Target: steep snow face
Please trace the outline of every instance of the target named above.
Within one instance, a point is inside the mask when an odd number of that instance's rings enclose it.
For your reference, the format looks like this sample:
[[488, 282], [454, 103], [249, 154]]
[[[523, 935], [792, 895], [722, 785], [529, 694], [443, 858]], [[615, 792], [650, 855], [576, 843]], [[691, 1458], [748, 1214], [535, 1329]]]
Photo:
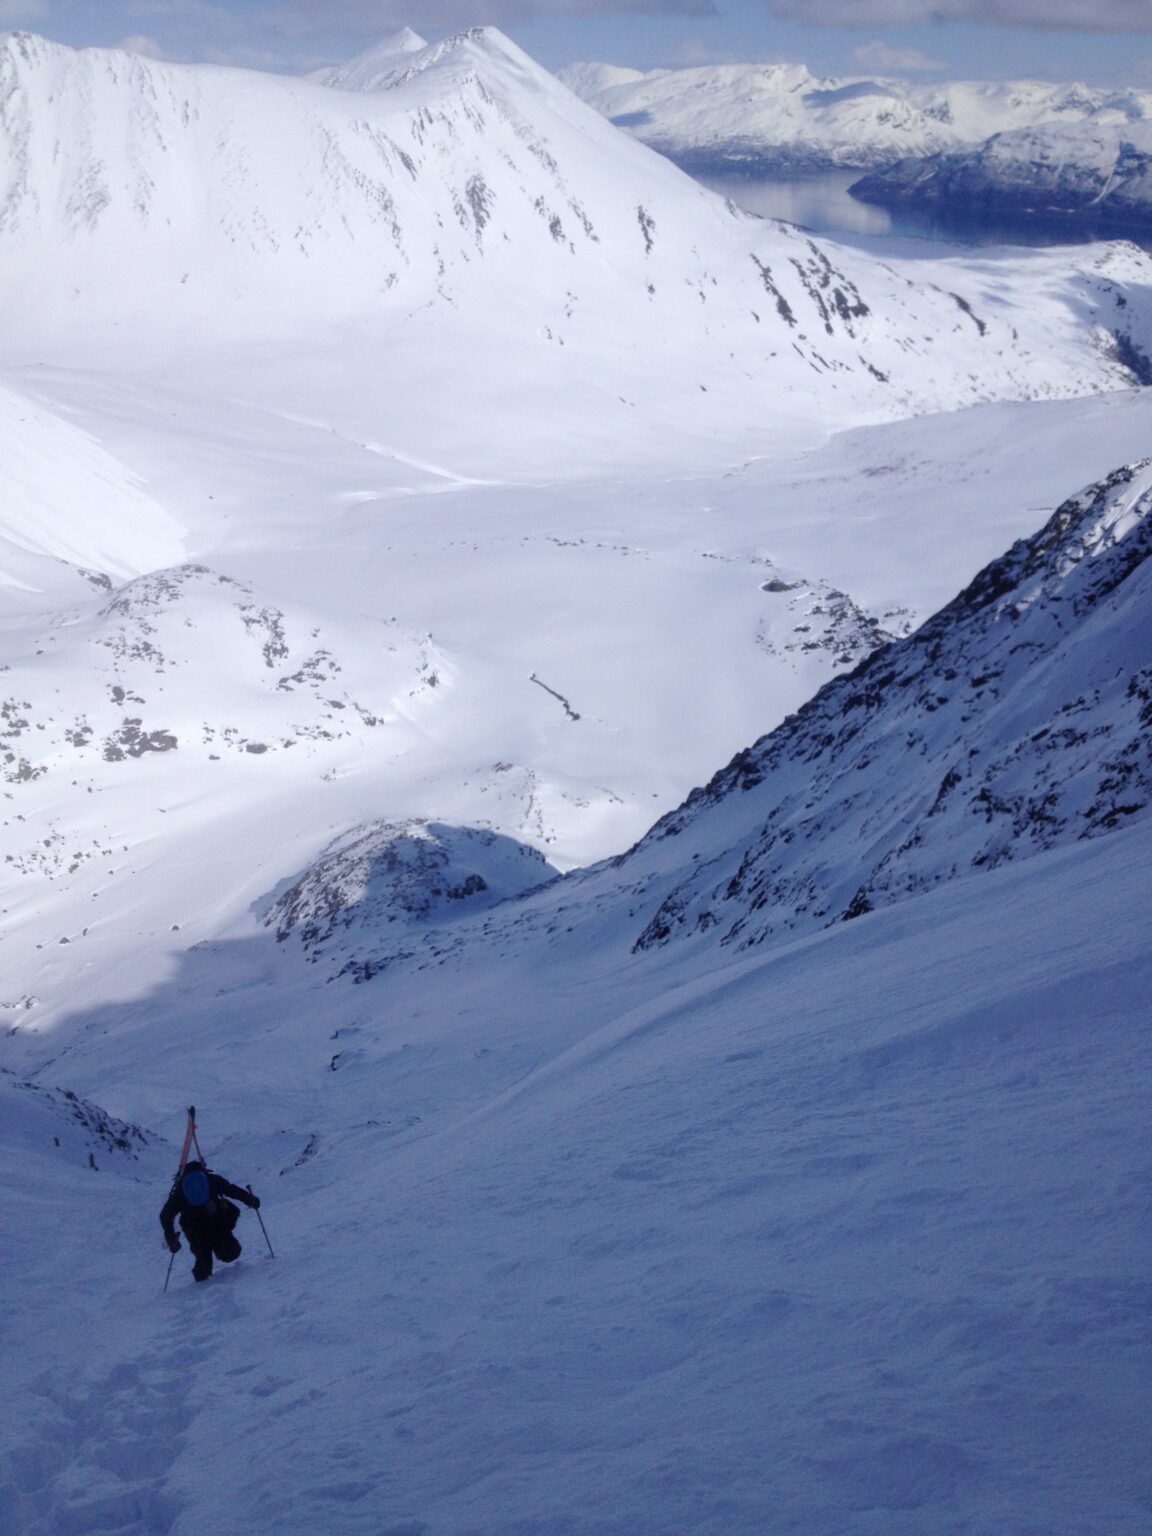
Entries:
[[1016, 545], [916, 634], [874, 654], [850, 675], [825, 687], [802, 711], [734, 761], [656, 828], [623, 862], [636, 867], [696, 865], [666, 898], [637, 941], [642, 949], [714, 929], [723, 942], [755, 943], [775, 934], [854, 917], [961, 875], [1114, 830], [1146, 816], [1152, 793], [1152, 668], [1147, 626], [1152, 580], [1152, 460], [1123, 469], [1061, 506], [1039, 534]]
[[1121, 126], [1152, 116], [1152, 92], [1093, 90], [1083, 85], [1038, 82], [956, 82], [927, 86], [874, 78], [819, 79], [801, 66], [712, 66], [641, 74], [604, 65], [576, 64], [559, 74], [572, 90], [634, 136], [682, 164], [699, 169], [809, 170], [833, 167], [882, 166], [908, 156], [922, 156], [980, 143], [993, 134], [1051, 123], [1091, 123]]
[[921, 160], [909, 160], [867, 176], [853, 186], [853, 195], [879, 204], [939, 207], [950, 211], [1029, 215], [1072, 220], [1072, 225], [1099, 231], [1152, 228], [1152, 121], [1116, 122], [1094, 119], [1090, 122], [1053, 124], [998, 134], [978, 149], [937, 155]]
[[[1000, 871], [798, 943], [676, 972], [665, 953], [626, 960], [575, 935], [564, 965], [486, 952], [474, 970], [393, 971], [366, 988], [309, 985], [303, 966], [269, 978], [238, 956], [201, 950], [177, 980], [134, 1008], [87, 1011], [83, 1048], [55, 1062], [45, 1081], [85, 1080], [130, 1123], [141, 1118], [171, 1139], [119, 1156], [73, 1119], [64, 1095], [0, 1080], [4, 1390], [0, 1406], [0, 1493], [11, 1532], [277, 1532], [279, 1536], [474, 1536], [534, 1529], [549, 1536], [765, 1535], [765, 1510], [780, 1536], [921, 1536], [925, 1531], [1090, 1532], [1142, 1536], [1147, 1527], [1147, 1200], [1150, 956], [1146, 938], [1152, 847], [1149, 826]], [[186, 1248], [169, 1268], [156, 1217], [178, 1157], [185, 1099], [196, 1096], [206, 1157], [260, 1194], [273, 1261], [255, 1213], [241, 1216], [242, 1259], [194, 1287]]]
[[[502, 396], [511, 412], [545, 379], [568, 415], [592, 398], [619, 436], [621, 408], [667, 418], [649, 399], [654, 376], [705, 432], [764, 422], [765, 414], [820, 417], [832, 400], [867, 413], [897, 414], [982, 399], [1079, 392], [1129, 382], [1130, 374], [1102, 342], [1132, 317], [1114, 314], [1109, 278], [1138, 279], [1136, 254], [1071, 271], [1065, 258], [1018, 267], [925, 266], [913, 280], [872, 259], [741, 214], [617, 132], [499, 34], [484, 29], [401, 55], [384, 89], [351, 91], [233, 70], [168, 66], [123, 53], [69, 50], [13, 33], [0, 49], [0, 241], [4, 254], [0, 294], [10, 318], [2, 344], [7, 362], [110, 358], [129, 366], [216, 368], [229, 355], [250, 370], [242, 393], [275, 389], [319, 337], [396, 378], [418, 377], [430, 351], [452, 351], [461, 411]], [[298, 368], [317, 373], [314, 349]]]
[[83, 584], [75, 582], [77, 572], [105, 585], [178, 560], [183, 552], [183, 528], [146, 490], [139, 480], [88, 434], [25, 395], [0, 382], [0, 485], [0, 586], [41, 591], [63, 587], [78, 597]]

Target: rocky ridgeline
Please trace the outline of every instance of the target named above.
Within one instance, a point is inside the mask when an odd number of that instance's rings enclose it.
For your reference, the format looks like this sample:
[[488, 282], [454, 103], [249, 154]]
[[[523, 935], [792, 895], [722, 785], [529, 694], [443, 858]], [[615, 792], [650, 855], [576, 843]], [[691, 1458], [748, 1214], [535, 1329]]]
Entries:
[[361, 948], [378, 953], [378, 940], [453, 922], [455, 918], [487, 910], [502, 901], [542, 885], [556, 873], [537, 850], [488, 829], [450, 827], [421, 820], [382, 822], [356, 829], [338, 841], [274, 902], [265, 915], [265, 925], [275, 929], [277, 941], [298, 940], [312, 964], [327, 958], [339, 972], [364, 981], [388, 962], [364, 959]]
[[31, 1150], [61, 1155], [70, 1162], [99, 1172], [104, 1165], [138, 1161], [143, 1154], [160, 1145], [158, 1139], [138, 1126], [118, 1119], [70, 1090], [23, 1081], [6, 1069], [0, 1069], [0, 1090], [5, 1150], [10, 1156], [17, 1142]]
[[1152, 460], [1124, 468], [1062, 505], [1038, 535], [1018, 543], [914, 635], [873, 653], [854, 672], [825, 686], [804, 709], [735, 759], [618, 863], [622, 873], [670, 863], [692, 872], [675, 884], [637, 939], [637, 949], [649, 949], [681, 935], [714, 932], [723, 942], [743, 944], [851, 918], [960, 876], [1122, 827], [1146, 814], [1152, 794], [1152, 662], [1147, 641], [1147, 617], [1152, 596], [1152, 466]]

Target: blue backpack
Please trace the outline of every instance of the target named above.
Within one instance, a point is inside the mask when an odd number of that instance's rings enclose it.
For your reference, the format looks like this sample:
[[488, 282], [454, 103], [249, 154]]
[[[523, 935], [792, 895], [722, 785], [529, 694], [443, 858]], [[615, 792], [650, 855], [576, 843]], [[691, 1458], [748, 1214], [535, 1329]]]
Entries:
[[205, 1214], [210, 1214], [216, 1209], [216, 1202], [211, 1193], [211, 1188], [207, 1174], [202, 1170], [197, 1169], [185, 1173], [182, 1177], [180, 1183], [181, 1194], [186, 1205], [193, 1210]]

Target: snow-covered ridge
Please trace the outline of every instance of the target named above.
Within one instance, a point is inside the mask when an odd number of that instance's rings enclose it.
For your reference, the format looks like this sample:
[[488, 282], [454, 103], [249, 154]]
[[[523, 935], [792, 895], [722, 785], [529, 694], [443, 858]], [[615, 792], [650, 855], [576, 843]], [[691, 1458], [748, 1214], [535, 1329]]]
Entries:
[[1114, 830], [1146, 815], [1152, 795], [1152, 676], [1147, 647], [1147, 618], [1152, 590], [1152, 460], [1122, 469], [1062, 505], [1038, 534], [1017, 544], [913, 636], [874, 653], [851, 674], [824, 687], [803, 710], [737, 758], [619, 862], [622, 869], [694, 862], [638, 937], [640, 949], [714, 929], [723, 942], [755, 943], [776, 934], [850, 918], [974, 871]]
[[851, 190], [861, 199], [886, 205], [937, 208], [953, 214], [1036, 217], [1105, 234], [1111, 231], [1145, 230], [1152, 226], [1152, 121], [1094, 120], [1085, 122], [1057, 123], [997, 134], [980, 147], [906, 160], [862, 178]]
[[546, 883], [556, 874], [537, 850], [485, 828], [454, 828], [420, 821], [362, 827], [341, 838], [271, 905], [264, 919], [281, 942], [297, 936], [313, 963], [334, 946], [370, 942], [391, 929], [444, 923], [457, 916], [469, 916]]
[[105, 1167], [135, 1162], [157, 1145], [157, 1138], [139, 1126], [122, 1121], [69, 1089], [49, 1087], [21, 1080], [6, 1068], [0, 1068], [0, 1118], [3, 1124], [3, 1156], [6, 1164], [29, 1155], [42, 1159], [56, 1159], [67, 1166], [102, 1171]]
[[798, 65], [726, 65], [640, 73], [597, 64], [577, 64], [560, 73], [571, 89], [624, 129], [681, 164], [698, 170], [768, 172], [883, 166], [911, 156], [922, 156], [978, 145], [993, 134], [1051, 123], [1091, 123], [1103, 128], [1141, 122], [1152, 115], [1152, 91], [1096, 90], [1081, 84], [1056, 84], [1039, 81], [969, 82], [917, 85], [894, 79], [855, 77], [820, 79]]

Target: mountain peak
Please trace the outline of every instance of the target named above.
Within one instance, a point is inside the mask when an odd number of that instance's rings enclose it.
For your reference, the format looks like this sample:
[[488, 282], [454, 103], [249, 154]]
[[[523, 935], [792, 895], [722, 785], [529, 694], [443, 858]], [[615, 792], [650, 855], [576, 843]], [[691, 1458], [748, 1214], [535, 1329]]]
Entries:
[[566, 88], [558, 86], [557, 80], [498, 29], [490, 26], [475, 26], [461, 31], [433, 44], [429, 44], [400, 63], [372, 89], [388, 89], [405, 84], [435, 68], [462, 69], [470, 75], [479, 70], [487, 72], [494, 67], [511, 72], [520, 87], [529, 86], [543, 87], [568, 94]]
[[552, 77], [495, 27], [477, 26], [456, 33], [435, 43], [429, 43], [407, 27], [387, 38], [343, 65], [316, 72], [309, 77], [313, 82], [346, 90], [369, 93], [387, 91], [406, 84], [438, 66], [464, 66], [470, 72], [478, 67], [511, 66], [519, 80], [551, 81]]
[[406, 58], [427, 48], [428, 42], [408, 26], [388, 35], [360, 54], [340, 65], [327, 67], [313, 72], [307, 77], [314, 83], [351, 91], [369, 91], [382, 88], [380, 82], [402, 68]]

